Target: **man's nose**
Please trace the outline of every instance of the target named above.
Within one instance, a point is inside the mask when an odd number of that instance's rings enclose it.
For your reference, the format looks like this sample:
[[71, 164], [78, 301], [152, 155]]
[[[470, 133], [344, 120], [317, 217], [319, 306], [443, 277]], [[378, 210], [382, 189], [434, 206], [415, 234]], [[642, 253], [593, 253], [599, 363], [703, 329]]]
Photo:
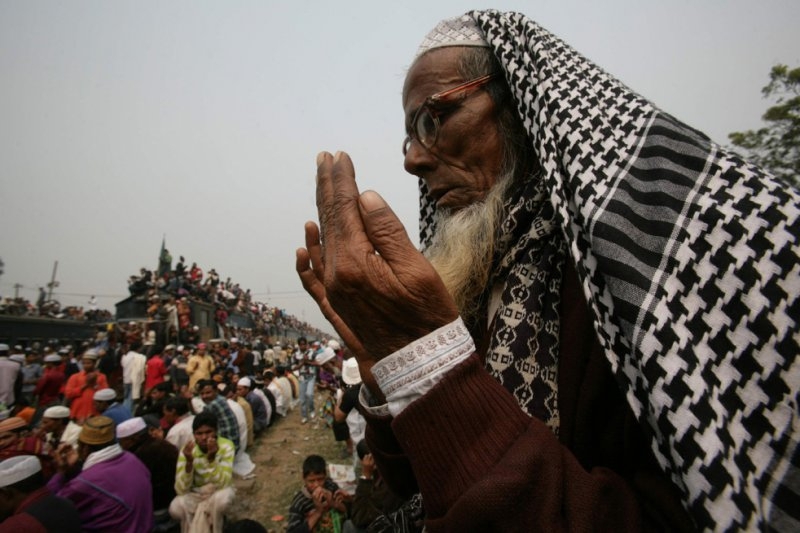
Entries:
[[429, 150], [424, 147], [418, 140], [412, 137], [407, 146], [407, 150], [404, 157], [404, 168], [409, 173], [420, 177], [427, 171], [431, 170], [436, 165], [436, 159]]

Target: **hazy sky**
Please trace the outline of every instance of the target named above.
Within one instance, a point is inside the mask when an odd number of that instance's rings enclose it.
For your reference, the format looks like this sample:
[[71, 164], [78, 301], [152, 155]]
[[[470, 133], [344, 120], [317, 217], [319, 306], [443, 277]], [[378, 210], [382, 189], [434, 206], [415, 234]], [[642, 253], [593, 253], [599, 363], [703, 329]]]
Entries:
[[321, 150], [347, 150], [353, 157], [361, 189], [376, 189], [389, 201], [417, 242], [416, 181], [402, 170], [403, 119], [400, 98], [403, 78], [420, 40], [439, 20], [480, 6], [522, 11], [660, 107], [725, 145], [728, 132], [757, 127], [767, 103], [759, 95], [773, 63], [800, 64], [799, 1], [674, 1], [661, 3], [634, 1], [498, 1], [488, 6], [457, 0], [248, 2], [242, 1], [1, 1], [0, 7], [0, 256], [6, 267], [0, 279], [0, 296], [13, 295], [15, 282], [21, 284], [20, 295], [35, 301], [37, 287], [49, 281], [54, 261], [58, 261], [56, 297], [66, 304], [84, 304], [93, 293], [105, 309], [127, 296], [127, 278], [143, 266], [155, 268], [163, 234], [175, 260], [180, 255], [252, 289], [257, 299], [276, 305], [324, 330], [332, 331], [303, 291], [294, 271], [295, 249], [303, 243], [303, 222], [316, 218], [314, 195], [315, 156]]

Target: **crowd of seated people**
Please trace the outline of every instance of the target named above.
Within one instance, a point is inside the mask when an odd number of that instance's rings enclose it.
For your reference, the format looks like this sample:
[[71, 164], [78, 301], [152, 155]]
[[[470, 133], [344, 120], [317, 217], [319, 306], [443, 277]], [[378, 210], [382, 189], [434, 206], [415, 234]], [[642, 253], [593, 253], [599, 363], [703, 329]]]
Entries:
[[[16, 459], [6, 465], [14, 489], [27, 490], [28, 485], [16, 487], [15, 481], [36, 475], [36, 489], [65, 518], [60, 530], [173, 531], [218, 530], [223, 515], [233, 499], [233, 476], [252, 477], [255, 466], [246, 454], [249, 446], [299, 403], [299, 383], [292, 370], [298, 366], [297, 345], [270, 344], [265, 337], [246, 340], [236, 337], [183, 346], [148, 346], [146, 329], [138, 327], [140, 338], [132, 327], [126, 334], [99, 335], [75, 347], [51, 343], [26, 351], [0, 344], [0, 362], [18, 365], [16, 376], [3, 372], [13, 381], [0, 384], [0, 390], [9, 392], [0, 399], [0, 461], [20, 457], [31, 458], [20, 475]], [[147, 358], [143, 377], [130, 383], [140, 394], [128, 407], [125, 402], [127, 389], [111, 375], [118, 355], [123, 354], [123, 365], [139, 356]], [[24, 393], [21, 384], [31, 382], [34, 389]], [[321, 355], [327, 344], [314, 342]], [[126, 484], [114, 483], [114, 479], [125, 478]], [[7, 518], [0, 510], [0, 522]]]
[[[0, 511], [0, 524], [13, 525], [19, 512], [38, 518], [46, 528], [52, 525], [59, 531], [98, 529], [121, 531], [186, 530], [217, 526], [232, 497], [232, 476], [251, 476], [254, 468], [246, 449], [299, 402], [299, 382], [294, 373], [296, 345], [277, 341], [287, 329], [312, 338], [326, 338], [326, 334], [277, 307], [253, 300], [251, 292], [226, 278], [223, 282], [212, 268], [206, 276], [196, 264], [187, 269], [180, 263], [158, 276], [144, 269], [130, 283], [131, 294], [144, 297], [151, 320], [115, 321], [109, 312], [98, 310], [94, 296], [84, 307], [59, 308], [46, 300], [37, 305], [24, 300], [7, 300], [3, 312], [88, 320], [91, 315], [105, 320], [93, 337], [82, 342], [35, 342], [26, 346], [0, 344], [0, 363], [7, 361], [18, 369], [2, 374], [0, 390], [6, 391], [0, 401], [0, 471], [8, 471], [6, 492], [22, 497], [14, 509]], [[187, 320], [187, 307], [194, 300], [215, 304], [219, 336], [202, 343], [197, 327]], [[158, 345], [152, 323], [170, 320], [187, 331], [182, 344]], [[38, 514], [38, 507], [27, 505], [30, 489], [57, 514]], [[227, 321], [231, 313], [248, 315], [256, 327], [244, 328]], [[131, 481], [123, 487], [108, 482], [117, 476]], [[92, 484], [104, 490], [89, 495], [84, 489]]]

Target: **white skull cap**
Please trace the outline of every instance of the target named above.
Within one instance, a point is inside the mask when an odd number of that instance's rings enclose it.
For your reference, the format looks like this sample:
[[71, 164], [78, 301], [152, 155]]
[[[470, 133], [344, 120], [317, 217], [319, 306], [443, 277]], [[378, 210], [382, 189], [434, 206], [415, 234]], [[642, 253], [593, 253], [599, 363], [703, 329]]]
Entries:
[[28, 455], [12, 457], [0, 462], [0, 487], [6, 487], [28, 478], [41, 470], [41, 465], [40, 461], [36, 456]]
[[484, 35], [473, 18], [466, 14], [458, 17], [443, 20], [437, 24], [435, 28], [426, 35], [418, 49], [416, 57], [420, 56], [432, 49], [453, 46], [466, 46], [489, 47]]

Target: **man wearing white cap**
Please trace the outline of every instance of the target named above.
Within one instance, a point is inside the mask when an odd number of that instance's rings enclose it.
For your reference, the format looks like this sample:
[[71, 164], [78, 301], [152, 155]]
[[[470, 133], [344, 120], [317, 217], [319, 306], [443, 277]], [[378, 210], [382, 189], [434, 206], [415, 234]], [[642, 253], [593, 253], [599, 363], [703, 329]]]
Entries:
[[39, 459], [29, 454], [0, 461], [0, 533], [42, 532], [53, 533], [78, 533], [82, 530], [79, 515], [73, 503], [66, 499], [53, 495], [46, 486]]
[[157, 439], [151, 436], [146, 423], [142, 417], [134, 417], [119, 424], [116, 428], [116, 434], [118, 442], [123, 449], [132, 453], [148, 468], [153, 492], [153, 508], [157, 516], [166, 515], [170, 503], [175, 496], [174, 484], [179, 451], [173, 444], [162, 439]]
[[110, 418], [118, 425], [127, 420], [132, 418], [132, 414], [125, 405], [117, 401], [117, 394], [115, 390], [110, 388], [97, 390], [94, 394], [94, 406], [97, 413]]
[[78, 436], [80, 436], [81, 426], [70, 420], [70, 411], [68, 407], [64, 406], [51, 406], [44, 410], [42, 417], [39, 431], [44, 434], [44, 439], [46, 443], [48, 453], [52, 455], [61, 443], [65, 443], [77, 449]]
[[9, 346], [6, 344], [0, 344], [0, 403], [4, 404], [10, 409], [15, 405], [16, 401], [21, 395], [23, 381], [21, 370], [21, 365], [9, 359]]
[[[366, 429], [366, 421], [357, 408], [360, 385], [362, 381], [359, 370], [357, 361], [353, 356], [351, 358], [344, 360], [342, 367], [342, 380], [346, 386], [337, 404], [334, 409], [334, 419], [338, 422], [346, 421], [350, 437], [348, 444], [348, 448], [355, 452], [352, 447], [364, 438]], [[355, 464], [357, 464], [358, 455], [354, 453]]]
[[65, 398], [70, 401], [70, 417], [80, 424], [87, 418], [97, 414], [93, 403], [94, 391], [109, 388], [106, 376], [95, 368], [99, 353], [92, 349], [88, 349], [82, 356], [82, 370], [70, 376], [65, 387]]
[[405, 118], [404, 166], [420, 187], [420, 252], [386, 202], [374, 191], [359, 192], [350, 156], [323, 152], [317, 158], [317, 199], [321, 225], [306, 224], [306, 248], [297, 251], [297, 268], [304, 285], [359, 360], [363, 382], [361, 399], [370, 427], [369, 444], [382, 473], [397, 487], [421, 490], [430, 531], [507, 530], [797, 530], [799, 432], [797, 399], [800, 394], [800, 216], [800, 193], [787, 182], [747, 162], [657, 107], [523, 14], [487, 10], [443, 21], [426, 37], [406, 76], [401, 99]]
[[252, 391], [252, 382], [250, 378], [246, 377], [239, 379], [236, 385], [236, 393], [237, 397], [243, 399], [249, 406], [252, 413], [253, 425], [253, 432], [254, 436], [260, 434], [268, 425], [267, 413], [265, 409], [263, 401]]

